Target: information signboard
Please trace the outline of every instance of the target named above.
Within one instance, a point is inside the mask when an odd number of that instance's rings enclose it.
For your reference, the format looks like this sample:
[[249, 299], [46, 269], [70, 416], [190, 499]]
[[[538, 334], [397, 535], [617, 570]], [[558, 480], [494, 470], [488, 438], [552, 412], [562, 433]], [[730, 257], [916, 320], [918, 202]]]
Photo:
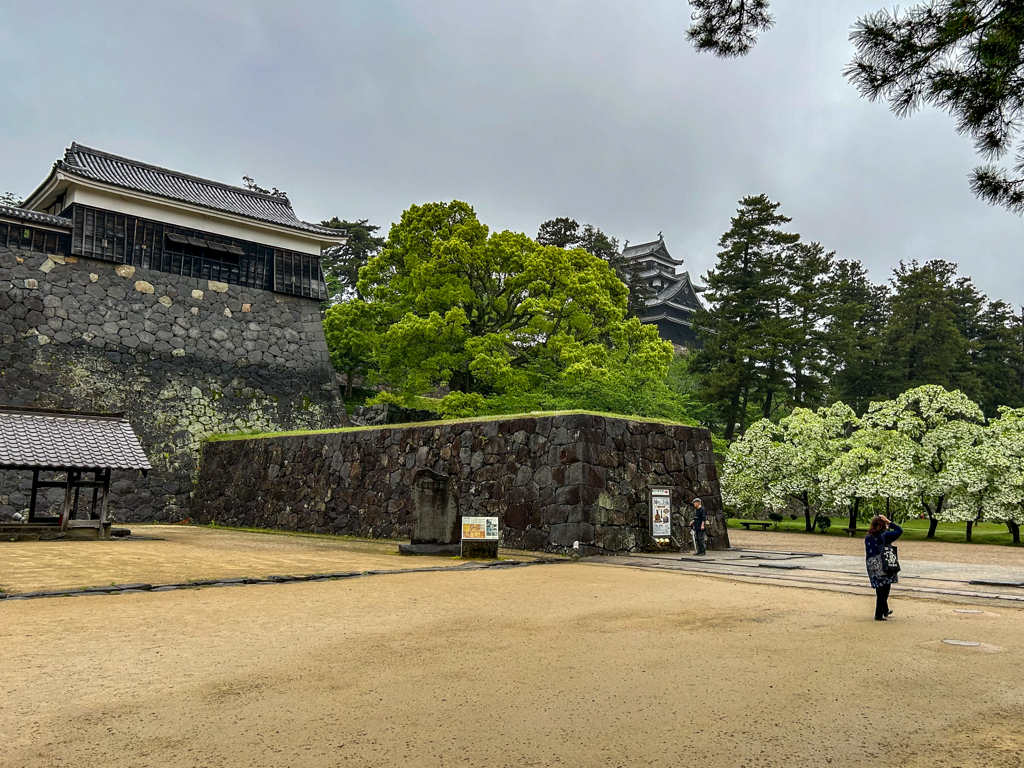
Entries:
[[462, 539], [493, 540], [498, 540], [499, 536], [498, 521], [498, 517], [462, 517]]
[[670, 538], [672, 534], [671, 519], [671, 488], [652, 488], [650, 493], [651, 535], [656, 540]]

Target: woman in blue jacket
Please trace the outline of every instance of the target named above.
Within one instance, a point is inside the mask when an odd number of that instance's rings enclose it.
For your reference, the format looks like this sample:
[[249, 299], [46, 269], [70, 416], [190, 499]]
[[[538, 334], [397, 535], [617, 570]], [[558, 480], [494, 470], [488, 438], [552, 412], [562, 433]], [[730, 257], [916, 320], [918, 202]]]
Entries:
[[885, 621], [893, 612], [887, 607], [891, 584], [898, 582], [898, 574], [885, 574], [881, 555], [883, 545], [891, 545], [903, 533], [902, 528], [884, 516], [878, 514], [871, 521], [865, 541], [867, 570], [872, 588], [876, 589], [875, 621]]

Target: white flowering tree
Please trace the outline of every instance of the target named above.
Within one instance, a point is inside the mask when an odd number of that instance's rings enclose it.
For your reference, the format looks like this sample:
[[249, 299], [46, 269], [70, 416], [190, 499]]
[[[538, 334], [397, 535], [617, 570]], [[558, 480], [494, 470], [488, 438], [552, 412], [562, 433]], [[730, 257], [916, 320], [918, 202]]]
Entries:
[[779, 463], [780, 456], [777, 448], [781, 439], [781, 428], [767, 419], [753, 423], [741, 438], [732, 444], [720, 478], [723, 502], [746, 512], [755, 512], [771, 505], [768, 500], [770, 486], [780, 474]]
[[1024, 410], [1001, 407], [999, 417], [991, 421], [972, 444], [959, 453], [947, 468], [945, 479], [948, 502], [946, 519], [964, 521], [968, 524], [967, 537], [970, 541], [972, 524], [981, 518], [1006, 524], [1016, 545], [1020, 543], [1020, 526], [1024, 521]]
[[893, 501], [900, 512], [915, 500], [918, 486], [914, 471], [916, 446], [907, 436], [895, 430], [888, 430], [862, 423], [860, 428], [844, 441], [836, 457], [822, 473], [821, 492], [824, 504], [832, 509], [848, 511], [849, 517], [849, 530], [855, 530], [862, 503], [884, 501], [891, 517]]
[[915, 495], [929, 518], [928, 538], [933, 538], [938, 523], [943, 516], [950, 486], [950, 470], [960, 463], [959, 453], [977, 444], [983, 429], [984, 417], [979, 406], [958, 390], [950, 392], [938, 385], [926, 385], [905, 392], [895, 400], [872, 404], [864, 419], [865, 427], [898, 433], [912, 453], [912, 477]]
[[822, 474], [838, 456], [846, 439], [858, 429], [859, 421], [852, 409], [841, 402], [815, 411], [799, 407], [777, 425], [767, 420], [756, 422], [731, 448], [722, 479], [723, 493], [726, 502], [745, 509], [756, 510], [762, 508], [783, 509], [790, 500], [800, 504], [804, 514], [806, 531], [813, 531], [812, 511], [821, 505], [820, 487]]

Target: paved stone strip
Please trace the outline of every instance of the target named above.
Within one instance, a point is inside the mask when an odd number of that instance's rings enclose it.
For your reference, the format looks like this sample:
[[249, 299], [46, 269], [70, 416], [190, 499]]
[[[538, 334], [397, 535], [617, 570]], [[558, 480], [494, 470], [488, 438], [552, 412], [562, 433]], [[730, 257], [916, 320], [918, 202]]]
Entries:
[[[616, 562], [620, 558], [595, 558], [594, 562], [612, 565], [704, 574], [738, 580], [782, 582], [793, 582], [818, 588], [846, 587], [860, 590], [866, 594], [871, 592], [870, 586], [862, 581], [854, 581], [811, 577], [811, 573], [830, 573], [826, 571], [816, 571], [804, 570], [800, 576], [791, 576], [778, 573], [759, 573], [753, 570], [741, 573], [735, 570], [716, 570], [713, 563], [705, 560], [705, 567], [697, 568], [677, 565], [672, 562], [654, 562], [635, 559], [629, 560], [622, 558], [622, 562]], [[893, 587], [893, 594], [915, 594], [922, 597], [945, 596], [1024, 603], [1024, 595], [971, 591], [940, 587], [913, 586], [898, 584]]]
[[504, 569], [543, 564], [567, 563], [571, 561], [564, 559], [542, 558], [534, 560], [521, 560], [469, 562], [453, 566], [441, 566], [407, 569], [337, 572], [294, 576], [290, 575], [274, 575], [263, 577], [250, 577], [202, 580], [156, 585], [140, 583], [87, 587], [71, 590], [38, 591], [15, 594], [0, 593], [0, 603], [20, 600], [95, 595], [133, 594], [143, 592], [163, 592], [210, 587], [225, 587], [267, 584], [281, 584], [313, 581], [320, 582], [374, 576], [431, 572], [468, 571], [487, 569]]

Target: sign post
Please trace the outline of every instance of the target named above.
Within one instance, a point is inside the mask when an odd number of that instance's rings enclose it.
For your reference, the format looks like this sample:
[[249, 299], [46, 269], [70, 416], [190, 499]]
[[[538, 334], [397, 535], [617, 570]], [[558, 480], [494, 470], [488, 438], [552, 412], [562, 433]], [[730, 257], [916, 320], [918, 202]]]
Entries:
[[672, 489], [667, 487], [651, 487], [649, 492], [650, 528], [651, 537], [656, 545], [660, 547], [672, 544], [679, 548], [678, 543], [674, 540], [672, 532]]
[[497, 559], [499, 543], [499, 517], [462, 517], [461, 548], [461, 557], [466, 558]]

